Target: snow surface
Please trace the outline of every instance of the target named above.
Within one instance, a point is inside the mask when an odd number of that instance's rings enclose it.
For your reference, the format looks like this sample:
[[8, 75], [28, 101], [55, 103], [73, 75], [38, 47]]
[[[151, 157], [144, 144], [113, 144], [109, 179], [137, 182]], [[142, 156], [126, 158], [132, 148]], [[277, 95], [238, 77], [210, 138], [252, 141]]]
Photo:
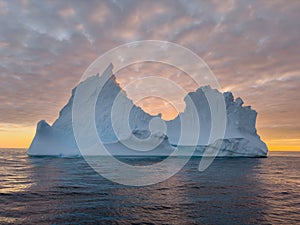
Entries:
[[[160, 115], [152, 116], [146, 113], [139, 107], [135, 106], [131, 100], [125, 94], [116, 81], [114, 75], [105, 84], [98, 97], [95, 110], [96, 125], [99, 137], [108, 150], [113, 155], [126, 155], [131, 156], [138, 155], [168, 155], [173, 151], [179, 140], [181, 129], [181, 125], [180, 118], [184, 117], [191, 106], [185, 97], [186, 107], [184, 112], [179, 114], [173, 121], [163, 121], [160, 117]], [[208, 151], [216, 146], [222, 146], [217, 156], [231, 156], [262, 157], [266, 156], [268, 151], [267, 147], [258, 135], [255, 126], [256, 122], [257, 112], [249, 106], [243, 106], [243, 102], [241, 98], [234, 99], [231, 92], [220, 93], [218, 90], [212, 89], [208, 86], [198, 88], [195, 92], [190, 92], [188, 97], [194, 102], [197, 109], [200, 125], [200, 132], [195, 154], [201, 156], [206, 149]], [[72, 124], [72, 106], [77, 87], [72, 90], [72, 95], [68, 102], [59, 113], [59, 117], [51, 126], [44, 120], [38, 122], [35, 136], [28, 150], [28, 155], [35, 156], [45, 156], [76, 157], [81, 155], [75, 140]], [[216, 140], [212, 143], [209, 143], [209, 136], [211, 129], [211, 113], [205, 93], [209, 93], [218, 97], [223, 96], [225, 101], [227, 117], [225, 137], [221, 140]], [[118, 94], [124, 104], [131, 105], [131, 110], [129, 116], [129, 125], [132, 131], [131, 135], [125, 134], [122, 136], [122, 130], [117, 131], [122, 137], [121, 144], [114, 131], [118, 127], [118, 123], [125, 122], [121, 115], [114, 123], [116, 126], [112, 127], [111, 114], [114, 100]], [[124, 143], [134, 143], [135, 138], [147, 139], [149, 144], [159, 142], [160, 144], [150, 151], [137, 151], [124, 146]], [[98, 74], [87, 79], [78, 85], [88, 87], [96, 84], [101, 78]], [[93, 96], [94, 92], [88, 93], [91, 89], [87, 88], [87, 102]], [[184, 151], [185, 145], [188, 149], [188, 143], [185, 143], [180, 150]], [[112, 64], [106, 69], [112, 73]], [[161, 123], [164, 123], [166, 129], [161, 130]], [[193, 135], [192, 130], [188, 130], [183, 132], [189, 132]], [[196, 123], [192, 119], [190, 123]]]

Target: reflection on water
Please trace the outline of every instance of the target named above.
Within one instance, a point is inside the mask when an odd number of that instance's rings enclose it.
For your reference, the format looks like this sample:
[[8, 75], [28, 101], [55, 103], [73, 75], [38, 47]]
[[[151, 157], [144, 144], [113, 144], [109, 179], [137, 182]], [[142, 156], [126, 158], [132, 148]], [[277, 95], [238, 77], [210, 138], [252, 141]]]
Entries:
[[2, 156], [1, 158], [0, 165], [0, 184], [1, 192], [2, 194], [9, 193], [14, 193], [21, 192], [29, 188], [32, 184], [32, 182], [30, 176], [30, 171], [33, 167], [27, 162], [27, 158], [25, 157], [23, 152], [11, 151], [11, 155], [10, 152], [2, 152], [0, 149], [0, 152]]
[[267, 207], [265, 207], [265, 217], [269, 220], [275, 221], [280, 224], [284, 223], [284, 218], [289, 218], [289, 221], [294, 224], [300, 223], [300, 162], [300, 153], [285, 153], [289, 157], [284, 157], [284, 153], [276, 153], [277, 156], [273, 156], [276, 160], [272, 160], [269, 164], [270, 168], [266, 169], [264, 165], [261, 165], [256, 168], [257, 173], [255, 173], [256, 176], [260, 181], [259, 185], [264, 189], [264, 193], [260, 193], [259, 196]]
[[[83, 159], [39, 158], [28, 158], [23, 150], [0, 150], [1, 155], [0, 204], [0, 224], [16, 223], [21, 224], [82, 224], [87, 223], [118, 224], [138, 223], [171, 224], [255, 224], [259, 223], [282, 224], [300, 223], [300, 195], [299, 186], [300, 168], [299, 157], [282, 155], [274, 156], [264, 159], [245, 159], [241, 158], [221, 159], [216, 159], [207, 171], [202, 173], [198, 172], [199, 158], [193, 158], [185, 168], [173, 177], [161, 183], [145, 187], [127, 187], [113, 183], [103, 178], [92, 170]], [[140, 164], [145, 160], [145, 164], [150, 163], [145, 159], [135, 159]]]

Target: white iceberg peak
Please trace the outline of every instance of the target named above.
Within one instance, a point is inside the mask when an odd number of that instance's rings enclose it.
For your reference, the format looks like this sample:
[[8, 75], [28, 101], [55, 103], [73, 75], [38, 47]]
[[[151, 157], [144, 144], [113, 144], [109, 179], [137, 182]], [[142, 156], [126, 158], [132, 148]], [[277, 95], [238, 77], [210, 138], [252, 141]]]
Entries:
[[[201, 155], [206, 146], [211, 147], [219, 141], [223, 142], [219, 156], [266, 156], [268, 151], [264, 142], [260, 140], [255, 127], [257, 112], [248, 106], [243, 106], [243, 100], [239, 97], [234, 100], [234, 95], [230, 92], [220, 93], [219, 91], [208, 86], [198, 88], [195, 92], [189, 93], [189, 96], [193, 101], [197, 108], [199, 116], [201, 127], [198, 143], [198, 149], [195, 154]], [[139, 138], [153, 138], [153, 140], [163, 140], [160, 150], [156, 149], [154, 153], [148, 154], [164, 154], [169, 153], [172, 149], [171, 145], [176, 145], [180, 137], [181, 127], [180, 118], [190, 107], [185, 97], [186, 104], [186, 108], [184, 112], [179, 114], [173, 121], [165, 121], [167, 129], [166, 133], [161, 133], [149, 134], [149, 124], [152, 119], [156, 117], [161, 118], [161, 115], [156, 116], [152, 116], [146, 113], [139, 107], [135, 106], [131, 100], [127, 98], [126, 94], [120, 87], [113, 74], [113, 66], [111, 63], [105, 70], [101, 76], [97, 74], [78, 84], [87, 87], [96, 83], [104, 77], [110, 77], [105, 84], [97, 100], [95, 111], [95, 121], [100, 139], [104, 144], [114, 146], [112, 149], [113, 154], [120, 155], [138, 153], [124, 148], [116, 147], [119, 141], [114, 131], [110, 117], [114, 100], [119, 93], [126, 104], [132, 104], [132, 109], [129, 116], [129, 124], [133, 134]], [[28, 155], [38, 156], [42, 155], [63, 156], [78, 156], [81, 154], [77, 146], [74, 136], [72, 125], [72, 107], [77, 87], [72, 90], [72, 95], [67, 103], [59, 113], [59, 118], [50, 126], [47, 122], [43, 120], [38, 123], [35, 136], [28, 151]], [[211, 116], [209, 106], [205, 94], [207, 92], [216, 95], [224, 97], [226, 107], [227, 121], [225, 136], [223, 140], [217, 140], [216, 143], [208, 143], [208, 140], [211, 127]], [[86, 96], [92, 96], [94, 93], [87, 88]]]

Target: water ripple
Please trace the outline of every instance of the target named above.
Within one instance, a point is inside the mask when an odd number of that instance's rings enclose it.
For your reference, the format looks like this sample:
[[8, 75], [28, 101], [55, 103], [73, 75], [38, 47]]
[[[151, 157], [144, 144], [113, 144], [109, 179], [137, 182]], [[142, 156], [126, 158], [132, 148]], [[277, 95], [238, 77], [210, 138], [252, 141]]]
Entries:
[[[180, 173], [162, 183], [145, 187], [127, 187], [113, 183], [103, 178], [92, 170], [83, 159], [39, 158], [31, 158], [27, 157], [25, 150], [2, 149], [0, 160], [0, 224], [89, 224], [93, 223], [108, 224], [295, 224], [300, 223], [300, 179], [299, 156], [282, 154], [264, 159], [216, 159], [208, 170], [201, 173], [197, 170], [200, 158], [193, 158]], [[138, 159], [130, 159], [131, 163], [147, 164], [147, 158], [142, 161], [133, 161]]]

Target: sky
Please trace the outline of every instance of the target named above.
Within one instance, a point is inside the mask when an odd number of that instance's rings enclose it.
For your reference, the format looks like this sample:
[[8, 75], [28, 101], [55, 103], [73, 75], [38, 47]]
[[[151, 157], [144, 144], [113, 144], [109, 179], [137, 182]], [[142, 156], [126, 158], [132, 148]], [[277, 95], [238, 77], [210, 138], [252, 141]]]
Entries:
[[[0, 147], [28, 147], [34, 135], [36, 123], [43, 118], [51, 124], [58, 116], [58, 112], [66, 103], [71, 94], [71, 90], [78, 82], [87, 67], [99, 56], [111, 49], [125, 43], [142, 40], [159, 40], [173, 42], [188, 48], [200, 56], [208, 65], [215, 75], [223, 91], [232, 91], [235, 97], [240, 97], [249, 105], [258, 112], [257, 125], [258, 133], [267, 144], [270, 150], [300, 150], [300, 96], [299, 92], [300, 80], [300, 1], [264, 1], [247, 0], [217, 1], [189, 1], [185, 0], [171, 1], [162, 1], [144, 0], [140, 1], [124, 0], [100, 1], [0, 1]], [[121, 86], [137, 75], [121, 72], [117, 79]], [[185, 82], [185, 76], [176, 76], [179, 82]]]

